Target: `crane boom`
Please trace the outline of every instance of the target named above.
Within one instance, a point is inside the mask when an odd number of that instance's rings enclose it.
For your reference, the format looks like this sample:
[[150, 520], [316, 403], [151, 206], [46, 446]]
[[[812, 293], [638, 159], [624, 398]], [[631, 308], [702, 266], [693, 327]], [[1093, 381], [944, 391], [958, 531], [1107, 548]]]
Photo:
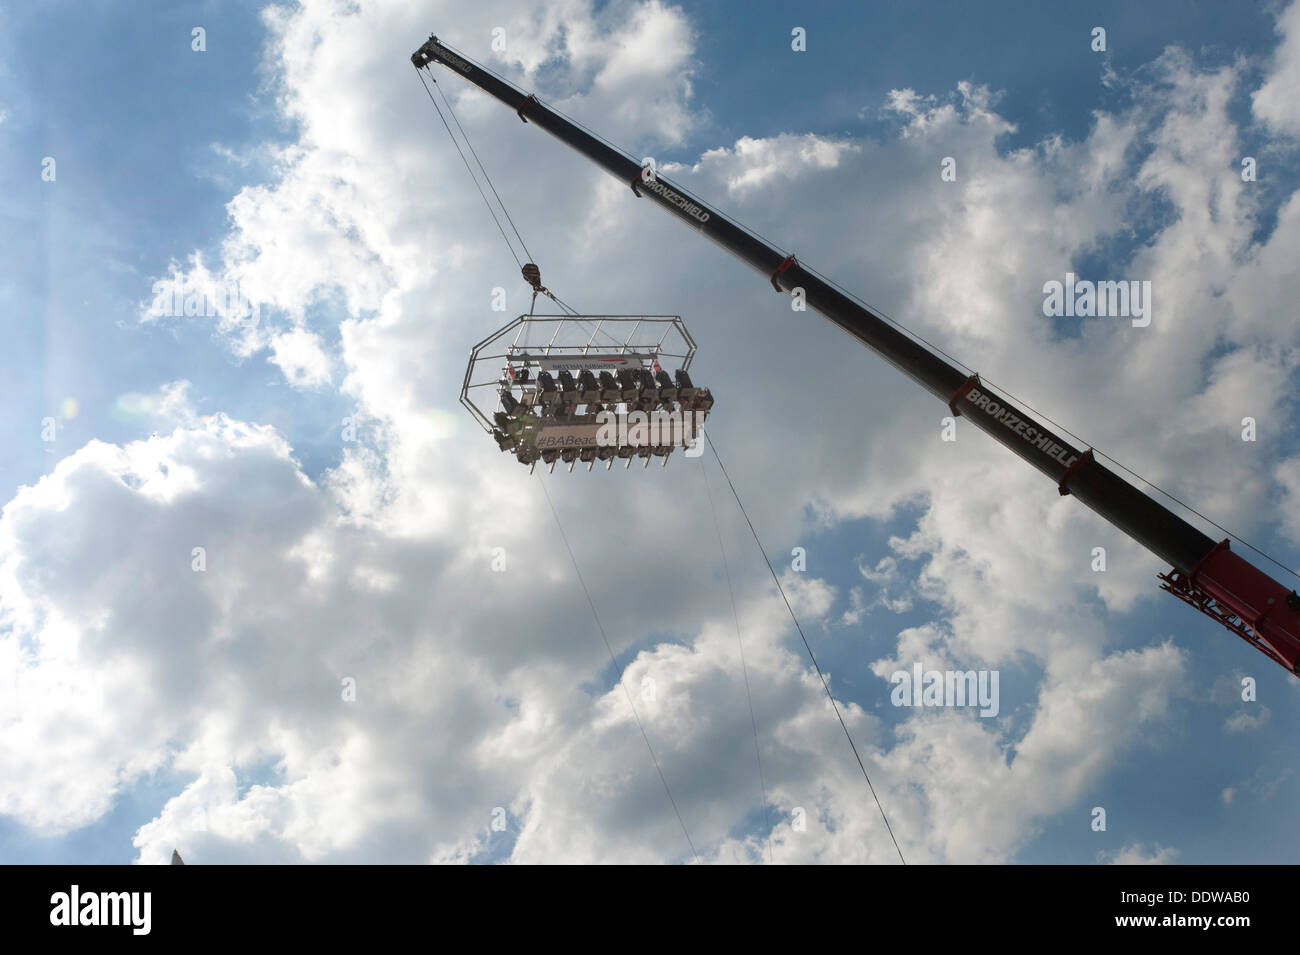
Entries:
[[1097, 461], [1091, 448], [1080, 448], [961, 369], [817, 276], [794, 259], [737, 225], [702, 201], [542, 103], [431, 36], [410, 58], [417, 70], [438, 62], [512, 109], [523, 121], [537, 125], [672, 215], [768, 278], [778, 292], [801, 290], [806, 304], [927, 389], [949, 408], [1051, 478], [1062, 495], [1072, 495], [1172, 566], [1170, 573], [1160, 575], [1161, 587], [1218, 621], [1288, 670], [1300, 675], [1300, 597], [1232, 551], [1227, 540], [1217, 542]]

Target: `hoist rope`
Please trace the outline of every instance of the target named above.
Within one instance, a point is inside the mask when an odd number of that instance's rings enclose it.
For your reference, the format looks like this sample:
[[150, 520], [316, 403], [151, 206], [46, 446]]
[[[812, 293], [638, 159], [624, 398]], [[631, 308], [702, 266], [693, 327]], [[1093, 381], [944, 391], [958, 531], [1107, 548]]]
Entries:
[[774, 863], [770, 824], [765, 782], [762, 766], [759, 737], [736, 603], [725, 547], [715, 505], [713, 500], [703, 457], [701, 457], [701, 467], [700, 472], [708, 500], [722, 559], [735, 629], [753, 734], [764, 823], [765, 838], [768, 850], [769, 862]]
[[474, 158], [486, 181], [517, 238], [528, 262], [534, 261], [517, 227], [510, 216], [507, 207], [500, 197], [485, 167], [474, 148], [470, 139], [457, 117], [449, 100], [427, 66], [425, 68], [430, 74], [430, 79], [446, 106], [461, 135]]
[[[459, 120], [450, 102], [427, 65], [423, 70], [417, 70], [417, 74], [442, 123], [485, 204], [523, 277], [532, 289], [529, 316], [534, 314], [537, 295], [542, 294], [554, 301], [565, 311], [575, 315], [572, 309], [541, 284], [540, 270], [532, 260], [532, 256], [522, 236], [469, 137]], [[526, 260], [522, 262], [516, 250], [462, 148], [437, 102], [430, 87], [430, 82], [435, 87], [481, 174], [515, 236]], [[429, 73], [429, 81], [425, 80], [424, 72]]]
[[566, 536], [544, 480], [539, 472], [539, 482], [581, 587], [608, 653], [613, 667], [646, 747], [651, 757], [664, 789], [694, 858], [699, 863], [700, 858], [669, 785], [659, 760], [649, 739], [630, 692], [623, 679], [623, 672], [619, 665], [588, 588], [579, 568], [577, 560]]
[[470, 174], [472, 179], [500, 232], [518, 266], [522, 269], [522, 264], [494, 209], [490, 203], [461, 148], [427, 84], [424, 79], [423, 74], [417, 71], [423, 86], [449, 135], [457, 151]]
[[783, 587], [748, 515], [734, 485], [708, 432], [701, 429], [728, 484], [760, 552], [779, 591], [846, 737], [902, 864], [906, 865], [906, 861], [861, 756], [809, 642], [800, 624]]

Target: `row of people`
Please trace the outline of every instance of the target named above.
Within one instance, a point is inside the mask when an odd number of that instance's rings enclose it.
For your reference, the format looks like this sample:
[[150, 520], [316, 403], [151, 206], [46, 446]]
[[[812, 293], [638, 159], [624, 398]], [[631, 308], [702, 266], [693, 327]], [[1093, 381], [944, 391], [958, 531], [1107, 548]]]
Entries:
[[707, 389], [696, 389], [686, 371], [678, 370], [671, 379], [665, 371], [645, 368], [628, 368], [614, 372], [600, 371], [597, 375], [588, 370], [580, 371], [577, 377], [567, 370], [552, 376], [550, 372], [541, 371], [534, 382], [525, 376], [526, 369], [515, 376], [515, 382], [525, 386], [523, 393], [530, 404], [534, 403], [548, 410], [561, 409], [572, 411], [579, 405], [624, 405], [631, 409], [650, 411], [660, 407], [671, 411], [678, 401], [687, 409], [699, 408], [701, 402], [706, 402], [704, 410], [711, 406], [712, 400]]
[[555, 459], [544, 455], [561, 455], [561, 460], [571, 461], [570, 454], [583, 461], [606, 460], [611, 457], [670, 453], [671, 445], [664, 449], [600, 448], [539, 452], [532, 445], [537, 431], [544, 423], [597, 424], [596, 416], [603, 411], [632, 411], [677, 410], [707, 413], [713, 407], [713, 397], [709, 389], [695, 387], [686, 371], [678, 370], [671, 379], [664, 371], [645, 368], [620, 369], [616, 373], [580, 371], [576, 379], [570, 371], [561, 371], [556, 377], [543, 370], [533, 382], [526, 367], [513, 375], [516, 385], [523, 385], [521, 401], [507, 386], [500, 391], [501, 409], [494, 413], [492, 434], [501, 450], [516, 452], [524, 463], [532, 464], [539, 459], [550, 462]]

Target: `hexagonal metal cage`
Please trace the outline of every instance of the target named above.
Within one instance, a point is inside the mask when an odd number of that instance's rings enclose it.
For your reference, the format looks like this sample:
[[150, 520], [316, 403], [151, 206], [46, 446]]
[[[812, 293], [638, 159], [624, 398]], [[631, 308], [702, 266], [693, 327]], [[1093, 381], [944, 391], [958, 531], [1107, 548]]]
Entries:
[[590, 470], [599, 459], [611, 468], [614, 461], [661, 458], [665, 465], [674, 448], [693, 448], [713, 400], [710, 389], [696, 387], [688, 374], [696, 346], [679, 315], [522, 315], [473, 347], [461, 392], [461, 402], [501, 447], [532, 469], [538, 461], [549, 464], [585, 462]]

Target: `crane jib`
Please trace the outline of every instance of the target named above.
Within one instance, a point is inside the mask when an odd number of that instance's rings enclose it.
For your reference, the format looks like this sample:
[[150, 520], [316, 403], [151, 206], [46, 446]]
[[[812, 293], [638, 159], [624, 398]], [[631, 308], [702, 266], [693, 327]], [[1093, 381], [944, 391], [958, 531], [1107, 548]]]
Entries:
[[937, 353], [799, 264], [797, 260], [735, 224], [704, 202], [495, 75], [455, 53], [432, 36], [410, 58], [417, 70], [440, 62], [517, 112], [521, 120], [537, 125], [691, 227], [770, 280], [778, 292], [801, 293], [808, 308], [818, 312], [939, 398], [948, 408], [1037, 468], [1056, 484], [1060, 493], [1072, 495], [1172, 566], [1171, 574], [1161, 575], [1162, 587], [1215, 619], [1292, 672], [1300, 673], [1300, 596], [1229, 550], [1226, 541], [1217, 542], [1098, 462], [1091, 449], [1079, 448]]

